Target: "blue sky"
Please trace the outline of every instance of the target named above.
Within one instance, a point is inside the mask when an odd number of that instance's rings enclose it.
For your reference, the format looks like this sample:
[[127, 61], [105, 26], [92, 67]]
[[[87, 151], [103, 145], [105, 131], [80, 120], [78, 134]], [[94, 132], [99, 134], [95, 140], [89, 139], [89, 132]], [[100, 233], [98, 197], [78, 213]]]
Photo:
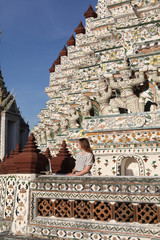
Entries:
[[49, 84], [49, 69], [54, 61], [58, 57], [59, 53], [70, 37], [81, 20], [85, 23], [84, 13], [88, 8], [90, 3], [94, 9], [98, 0], [0, 0], [0, 30], [2, 30], [0, 48], [0, 63], [3, 77], [9, 91], [14, 90], [13, 94], [16, 95], [17, 104], [25, 121], [29, 123], [31, 130], [39, 121], [37, 116], [44, 107], [45, 109], [45, 104], [48, 99], [48, 97], [44, 90]]

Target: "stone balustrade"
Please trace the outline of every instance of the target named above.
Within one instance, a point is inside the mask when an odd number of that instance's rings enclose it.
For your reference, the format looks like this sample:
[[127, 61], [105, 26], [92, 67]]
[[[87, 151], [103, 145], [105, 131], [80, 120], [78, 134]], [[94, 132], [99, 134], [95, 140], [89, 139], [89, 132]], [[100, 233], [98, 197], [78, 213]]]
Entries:
[[58, 239], [105, 239], [130, 240], [132, 236], [135, 240], [143, 239], [152, 239], [153, 235], [156, 239], [160, 239], [160, 178], [156, 177], [82, 177], [66, 176], [54, 175], [48, 176], [40, 176], [30, 183], [30, 203], [28, 229], [28, 234], [32, 236], [54, 239], [55, 236]]

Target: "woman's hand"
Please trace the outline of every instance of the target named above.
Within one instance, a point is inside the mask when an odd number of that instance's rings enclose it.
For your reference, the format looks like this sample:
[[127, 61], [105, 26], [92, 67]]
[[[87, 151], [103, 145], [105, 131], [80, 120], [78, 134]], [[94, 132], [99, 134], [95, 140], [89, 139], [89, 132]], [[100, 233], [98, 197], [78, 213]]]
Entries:
[[89, 172], [92, 166], [90, 165], [88, 165], [85, 167], [86, 168], [79, 172], [74, 171], [75, 169], [71, 172], [73, 173], [69, 173], [66, 175], [73, 176], [81, 176]]
[[72, 171], [72, 173], [68, 173], [67, 175], [74, 175], [76, 170], [75, 171], [75, 167]]

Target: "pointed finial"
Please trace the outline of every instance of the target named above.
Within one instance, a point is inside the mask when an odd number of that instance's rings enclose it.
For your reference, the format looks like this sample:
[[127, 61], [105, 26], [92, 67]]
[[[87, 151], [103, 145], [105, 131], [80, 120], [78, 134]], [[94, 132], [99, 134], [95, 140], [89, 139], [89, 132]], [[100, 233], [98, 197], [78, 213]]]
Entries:
[[20, 146], [21, 145], [17, 144], [14, 154], [15, 155], [19, 154], [20, 152]]
[[53, 72], [55, 72], [55, 67], [54, 63], [53, 63], [51, 68], [49, 69], [50, 73]]
[[60, 54], [58, 57], [54, 62], [55, 65], [60, 65]]
[[72, 35], [68, 41], [67, 40], [67, 45], [70, 46], [75, 46], [75, 39], [73, 33]]
[[33, 133], [31, 133], [28, 139], [28, 141], [33, 142], [35, 141], [35, 138]]
[[66, 141], [65, 143], [64, 139], [61, 146], [64, 148], [68, 147], [67, 146]]
[[47, 159], [51, 159], [52, 157], [50, 151], [50, 150], [51, 149], [47, 148], [44, 154], [47, 158]]
[[14, 150], [12, 149], [10, 153], [10, 157], [9, 158], [15, 157], [14, 156]]
[[96, 18], [97, 17], [97, 13], [93, 10], [92, 6], [90, 5], [88, 9], [84, 14], [84, 15], [86, 19], [91, 17]]
[[64, 46], [64, 47], [60, 53], [61, 56], [67, 56], [67, 49], [65, 45]]
[[76, 35], [77, 34], [82, 34], [80, 33], [85, 34], [85, 29], [82, 23], [82, 21], [80, 21], [80, 23], [76, 29], [75, 30]]

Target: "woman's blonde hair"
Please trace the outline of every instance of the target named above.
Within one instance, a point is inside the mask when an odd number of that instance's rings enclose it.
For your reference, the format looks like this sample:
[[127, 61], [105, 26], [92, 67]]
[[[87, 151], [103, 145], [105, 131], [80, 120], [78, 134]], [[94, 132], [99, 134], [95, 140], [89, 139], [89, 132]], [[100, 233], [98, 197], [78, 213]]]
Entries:
[[86, 138], [81, 138], [80, 140], [79, 138], [79, 143], [81, 147], [84, 151], [92, 153], [92, 151], [89, 140]]

